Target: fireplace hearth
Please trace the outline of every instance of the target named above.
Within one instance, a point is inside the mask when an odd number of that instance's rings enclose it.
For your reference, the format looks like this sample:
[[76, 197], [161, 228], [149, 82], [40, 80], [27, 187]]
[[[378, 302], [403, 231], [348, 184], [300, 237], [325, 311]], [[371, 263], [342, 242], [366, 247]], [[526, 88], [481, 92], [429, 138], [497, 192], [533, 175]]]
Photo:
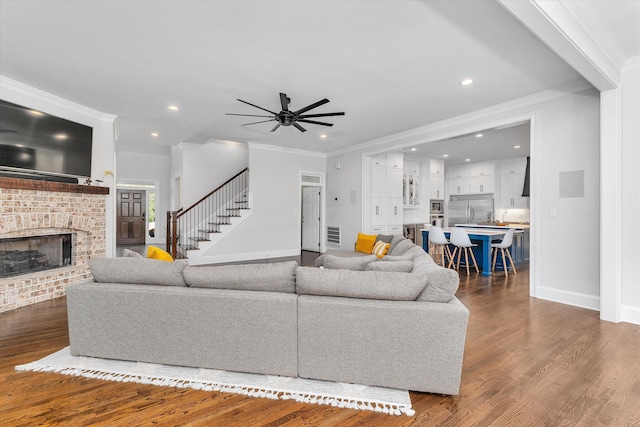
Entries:
[[68, 266], [72, 264], [72, 234], [58, 234], [56, 235], [50, 235], [0, 239], [0, 279], [9, 277], [23, 275]]

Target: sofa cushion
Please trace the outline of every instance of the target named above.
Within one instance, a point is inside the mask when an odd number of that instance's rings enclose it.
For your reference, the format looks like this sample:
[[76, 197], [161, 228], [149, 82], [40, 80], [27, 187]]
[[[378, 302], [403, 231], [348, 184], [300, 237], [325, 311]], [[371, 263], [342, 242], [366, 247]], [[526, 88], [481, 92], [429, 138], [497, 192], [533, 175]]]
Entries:
[[296, 260], [287, 262], [214, 266], [188, 266], [183, 273], [187, 286], [201, 288], [231, 289], [291, 293], [295, 293], [295, 271], [297, 264]]
[[345, 250], [331, 249], [326, 252], [320, 255], [315, 261], [315, 266], [317, 267], [324, 266], [324, 262], [327, 256], [334, 256], [346, 258], [366, 257], [371, 254], [365, 254], [361, 252], [357, 252], [353, 250]]
[[409, 260], [405, 261], [389, 262], [375, 262], [369, 263], [366, 267], [365, 271], [380, 271], [395, 272], [410, 273], [413, 268], [413, 262]]
[[185, 261], [167, 262], [145, 258], [120, 257], [116, 258], [96, 258], [89, 260], [88, 264], [95, 281], [105, 283], [113, 283], [155, 285], [176, 286], [187, 286], [183, 277], [183, 271], [187, 265]]
[[343, 269], [359, 271], [364, 271], [367, 265], [377, 259], [376, 255], [371, 254], [359, 257], [342, 257], [331, 255], [327, 256], [324, 261], [324, 267], [328, 269]]
[[144, 256], [139, 253], [129, 249], [123, 249], [122, 255], [123, 257], [140, 258], [144, 258]]
[[457, 272], [451, 269], [444, 268], [434, 262], [430, 255], [426, 254], [424, 256], [416, 258], [413, 262], [414, 267], [410, 275], [416, 275], [427, 278], [427, 285], [418, 297], [418, 301], [440, 302], [444, 303], [448, 302], [454, 297], [459, 285], [459, 276]]
[[426, 278], [411, 274], [392, 272], [361, 271], [320, 269], [313, 267], [297, 267], [296, 272], [296, 292], [300, 294], [386, 300], [409, 301], [415, 300], [427, 284]]
[[390, 246], [390, 244], [382, 241], [377, 241], [374, 246], [372, 253], [378, 258], [383, 258], [387, 253]]
[[388, 251], [389, 255], [394, 250], [398, 243], [402, 242], [400, 241], [408, 240], [401, 235], [394, 235], [390, 243], [391, 246], [390, 247]]
[[149, 246], [147, 252], [147, 258], [159, 260], [163, 261], [172, 262], [174, 261], [173, 257], [167, 252], [155, 246]]
[[364, 253], [371, 254], [375, 243], [377, 235], [371, 235], [360, 233], [359, 232], [355, 246], [355, 251]]
[[389, 255], [398, 256], [398, 255], [402, 255], [407, 251], [413, 247], [415, 247], [414, 243], [410, 240], [408, 239], [404, 239], [400, 241], [393, 247], [393, 249], [389, 251]]
[[401, 255], [394, 256], [394, 255], [385, 256], [383, 261], [408, 261], [406, 260], [412, 261], [416, 258], [424, 255], [427, 253], [421, 247], [414, 245], [405, 252]]

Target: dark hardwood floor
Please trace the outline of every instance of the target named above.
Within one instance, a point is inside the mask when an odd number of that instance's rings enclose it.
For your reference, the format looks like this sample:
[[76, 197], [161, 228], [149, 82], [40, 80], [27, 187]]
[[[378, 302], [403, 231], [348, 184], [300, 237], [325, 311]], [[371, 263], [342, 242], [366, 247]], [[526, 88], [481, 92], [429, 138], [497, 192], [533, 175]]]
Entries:
[[[600, 321], [597, 312], [541, 300], [529, 297], [528, 268], [521, 267], [517, 275], [485, 277], [461, 273], [461, 284], [457, 295], [470, 310], [461, 390], [457, 397], [423, 393], [410, 393], [416, 416], [396, 416], [285, 401], [251, 398], [238, 395], [88, 379], [49, 373], [15, 372], [14, 366], [35, 360], [68, 345], [65, 298], [60, 298], [0, 314], [0, 426], [86, 426], [93, 425], [126, 426], [158, 425], [167, 426], [541, 426], [640, 426], [640, 325], [614, 324]], [[314, 256], [307, 256], [302, 264], [312, 264]]]

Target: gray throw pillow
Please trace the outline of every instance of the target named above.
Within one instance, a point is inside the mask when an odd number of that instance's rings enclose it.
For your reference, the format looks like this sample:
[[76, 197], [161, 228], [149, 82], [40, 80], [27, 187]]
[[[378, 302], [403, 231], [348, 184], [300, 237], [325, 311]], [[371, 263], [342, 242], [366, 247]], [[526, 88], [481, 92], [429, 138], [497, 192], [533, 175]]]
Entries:
[[141, 258], [145, 258], [145, 257], [138, 253], [129, 249], [123, 249], [122, 257]]
[[382, 271], [391, 272], [410, 273], [413, 268], [413, 262], [409, 260], [405, 261], [389, 262], [373, 262], [368, 264], [365, 271]]
[[389, 255], [396, 256], [402, 255], [407, 251], [413, 247], [415, 247], [415, 245], [411, 240], [407, 239], [403, 239], [403, 240], [397, 243], [393, 249], [388, 252]]
[[427, 284], [427, 278], [411, 274], [392, 272], [362, 271], [319, 269], [312, 267], [297, 267], [296, 272], [296, 292], [300, 294], [384, 300], [414, 301]]
[[426, 255], [426, 252], [420, 247], [415, 245], [401, 255], [396, 256], [392, 255], [386, 256], [382, 259], [385, 261], [412, 261], [417, 258], [421, 256]]
[[377, 258], [374, 254], [357, 257], [347, 258], [330, 255], [325, 258], [324, 263], [324, 267], [328, 269], [342, 269], [360, 271], [364, 271], [369, 263], [376, 261]]
[[139, 284], [148, 285], [183, 286], [187, 286], [183, 277], [183, 271], [188, 263], [184, 261], [169, 262], [145, 258], [119, 257], [117, 258], [96, 258], [89, 260], [88, 264], [95, 281], [105, 283]]
[[394, 235], [390, 243], [390, 248], [389, 246], [388, 252], [389, 254], [394, 250], [398, 243], [407, 239], [403, 238], [405, 237], [401, 235]]
[[246, 290], [291, 293], [295, 293], [295, 270], [297, 266], [296, 260], [287, 262], [214, 266], [189, 266], [183, 272], [186, 283], [189, 287]]
[[377, 234], [376, 242], [379, 241], [381, 241], [385, 243], [391, 243], [392, 240], [394, 236], [393, 235], [389, 235], [379, 234], [378, 236]]

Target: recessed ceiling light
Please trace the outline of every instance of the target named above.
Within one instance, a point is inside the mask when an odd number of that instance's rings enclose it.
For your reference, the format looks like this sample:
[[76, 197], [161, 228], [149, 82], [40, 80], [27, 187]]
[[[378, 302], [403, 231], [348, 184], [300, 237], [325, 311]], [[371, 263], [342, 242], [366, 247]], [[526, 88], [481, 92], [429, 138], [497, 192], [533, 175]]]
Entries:
[[445, 157], [445, 158], [450, 156], [447, 154], [445, 154], [441, 157]]
[[459, 82], [461, 83], [458, 83], [462, 86], [466, 86], [471, 85], [474, 81], [471, 79], [465, 79]]
[[59, 140], [63, 140], [67, 139], [68, 136], [67, 135], [63, 133], [60, 133], [55, 135], [54, 134], [54, 138]]
[[159, 135], [157, 132], [153, 132], [152, 131], [151, 136], [156, 137], [160, 136]]
[[472, 159], [466, 158], [468, 159], [465, 159], [466, 162], [468, 162]]
[[415, 151], [418, 149], [414, 147], [409, 150], [411, 151]]
[[45, 114], [41, 112], [36, 110], [29, 110], [29, 113], [34, 116], [42, 116]]
[[167, 108], [170, 110], [175, 111], [177, 111], [179, 108], [177, 106], [173, 105], [169, 105]]
[[322, 134], [321, 133], [320, 138], [327, 138], [327, 135], [326, 134]]
[[482, 133], [479, 133], [475, 135], [476, 138], [480, 138], [484, 136], [483, 135]]
[[517, 149], [522, 147], [520, 145], [516, 145], [512, 148]]

